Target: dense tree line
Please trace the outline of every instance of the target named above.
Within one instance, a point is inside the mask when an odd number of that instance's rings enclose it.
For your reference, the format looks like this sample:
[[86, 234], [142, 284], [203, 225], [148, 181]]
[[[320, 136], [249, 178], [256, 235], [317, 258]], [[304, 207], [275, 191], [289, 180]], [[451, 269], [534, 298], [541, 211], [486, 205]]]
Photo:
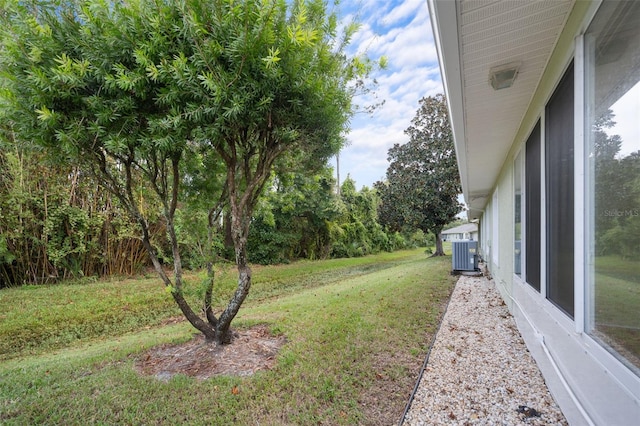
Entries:
[[[26, 283], [50, 283], [60, 279], [84, 276], [127, 275], [138, 273], [148, 263], [147, 255], [138, 237], [136, 227], [118, 206], [116, 200], [76, 167], [61, 165], [48, 164], [40, 152], [20, 150], [14, 147], [0, 152], [0, 287]], [[162, 236], [163, 230], [160, 222], [156, 222], [153, 231], [154, 236]]]
[[[138, 226], [121, 206], [119, 200], [101, 186], [95, 177], [74, 166], [53, 162], [38, 149], [5, 139], [0, 156], [0, 286], [49, 282], [86, 276], [132, 275], [152, 266], [140, 239]], [[331, 168], [326, 165], [309, 170], [290, 166], [276, 169], [265, 186], [251, 220], [251, 231], [248, 238], [249, 260], [254, 263], [271, 264], [303, 259], [320, 259], [357, 256], [433, 244], [436, 235], [422, 230], [400, 215], [399, 208], [403, 201], [418, 200], [414, 197], [401, 196], [395, 203], [382, 203], [383, 197], [390, 197], [394, 182], [407, 183], [399, 171], [389, 173], [390, 180], [377, 183], [375, 190], [366, 187], [356, 190], [356, 183], [349, 176], [338, 188]], [[212, 171], [224, 168], [218, 160], [195, 154], [182, 164], [184, 195], [174, 220], [182, 262], [189, 269], [205, 268], [213, 256], [219, 260], [234, 261], [234, 256], [229, 224], [230, 211], [224, 204], [212, 207], [202, 194], [213, 193], [224, 185], [217, 173], [203, 174], [203, 168]], [[159, 207], [142, 179], [137, 179], [134, 191], [142, 210], [149, 213], [151, 241], [161, 261], [170, 265], [173, 261], [164, 218], [158, 213]], [[420, 158], [420, 149], [411, 144], [392, 148], [390, 155], [401, 149], [409, 150], [411, 158]], [[394, 160], [390, 172], [401, 163]]]
[[[51, 283], [64, 279], [94, 276], [135, 275], [152, 266], [140, 239], [138, 228], [111, 194], [103, 189], [90, 175], [83, 173], [76, 167], [48, 162], [38, 151], [22, 150], [6, 145], [0, 154], [0, 287], [24, 284]], [[316, 174], [292, 172], [272, 177], [260, 200], [252, 221], [248, 244], [251, 262], [266, 264], [286, 262], [301, 259], [324, 259], [334, 257], [353, 257], [411, 247], [422, 246], [433, 241], [432, 234], [428, 239], [423, 232], [408, 230], [402, 233], [383, 228], [378, 221], [379, 198], [375, 190], [364, 187], [357, 191], [353, 180], [348, 177], [342, 184], [339, 196], [331, 168], [326, 166]], [[212, 231], [208, 229], [209, 209], [196, 194], [198, 188], [204, 184], [195, 177], [189, 177], [192, 197], [186, 197], [175, 219], [183, 264], [190, 269], [206, 268], [212, 249], [219, 260], [233, 261], [233, 246], [228, 240], [225, 246], [225, 218], [229, 212], [222, 211]], [[151, 223], [153, 244], [165, 264], [173, 261], [163, 218], [156, 214]], [[136, 191], [148, 212], [156, 209], [141, 183]]]
[[336, 183], [330, 168], [326, 168], [321, 172], [311, 176], [298, 173], [275, 179], [271, 188], [266, 192], [254, 217], [249, 242], [252, 261], [258, 263], [271, 263], [286, 262], [297, 259], [317, 259], [347, 257], [357, 257], [380, 252], [427, 245], [434, 240], [420, 230], [406, 229], [401, 232], [387, 229], [380, 225], [378, 219], [379, 197], [376, 191], [365, 186], [358, 191], [354, 180], [347, 177], [340, 187], [340, 191], [336, 191]]

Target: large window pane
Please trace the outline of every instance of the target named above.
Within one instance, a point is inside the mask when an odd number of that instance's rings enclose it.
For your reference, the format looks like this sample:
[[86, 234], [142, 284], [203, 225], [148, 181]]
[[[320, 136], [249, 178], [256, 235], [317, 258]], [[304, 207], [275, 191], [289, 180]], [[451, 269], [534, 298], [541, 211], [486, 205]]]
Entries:
[[547, 298], [573, 318], [574, 311], [574, 117], [574, 90], [573, 65], [570, 65], [546, 107], [546, 140], [545, 149], [546, 171], [546, 220], [547, 254], [546, 258], [547, 272]]
[[588, 305], [590, 333], [638, 374], [640, 370], [640, 2], [605, 2], [596, 15], [585, 37], [586, 55], [587, 134], [589, 138], [588, 182], [590, 205], [587, 221], [590, 248], [588, 261], [590, 286]]

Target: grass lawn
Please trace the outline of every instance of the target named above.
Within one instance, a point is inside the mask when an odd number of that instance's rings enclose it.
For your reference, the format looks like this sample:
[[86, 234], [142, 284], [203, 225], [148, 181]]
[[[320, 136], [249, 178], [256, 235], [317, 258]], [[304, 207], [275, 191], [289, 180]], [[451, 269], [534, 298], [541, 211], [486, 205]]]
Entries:
[[[293, 424], [393, 424], [399, 420], [455, 281], [449, 274], [451, 258], [428, 259], [422, 249], [353, 259], [344, 259], [255, 268], [252, 292], [233, 325], [238, 328], [266, 323], [273, 332], [286, 335], [287, 342], [278, 355], [275, 368], [247, 377], [215, 377], [205, 381], [179, 375], [166, 382], [138, 374], [132, 366], [144, 351], [159, 344], [189, 340], [195, 332], [186, 322], [163, 326], [158, 324], [179, 313], [156, 279], [144, 279], [0, 290], [0, 333], [3, 349], [0, 365], [0, 424], [251, 424], [270, 425]], [[223, 289], [218, 295], [221, 300], [233, 285], [233, 271], [221, 270], [218, 275]], [[201, 276], [195, 273], [190, 279], [196, 298]], [[28, 333], [19, 332], [21, 321]]]

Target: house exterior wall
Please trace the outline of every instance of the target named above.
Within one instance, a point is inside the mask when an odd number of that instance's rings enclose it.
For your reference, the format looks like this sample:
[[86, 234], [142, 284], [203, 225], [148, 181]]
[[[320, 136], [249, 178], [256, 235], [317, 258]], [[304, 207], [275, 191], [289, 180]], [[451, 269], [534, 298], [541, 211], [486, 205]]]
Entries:
[[478, 231], [462, 233], [448, 233], [450, 234], [444, 233], [442, 235], [442, 241], [447, 242], [454, 241], [467, 240], [471, 240], [478, 241]]
[[470, 224], [465, 224], [454, 227], [441, 232], [442, 241], [448, 241], [471, 240], [478, 241], [478, 237], [477, 224], [473, 223], [468, 223]]
[[[583, 124], [579, 119], [583, 113], [582, 72], [581, 35], [588, 26], [597, 9], [598, 2], [579, 2], [575, 5], [518, 131], [481, 217], [480, 228], [480, 245], [484, 259], [499, 291], [513, 315], [529, 349], [540, 367], [551, 391], [571, 424], [622, 425], [637, 424], [640, 414], [640, 377], [630, 370], [585, 331], [585, 242], [582, 230], [585, 220], [584, 179], [580, 173], [584, 173], [585, 154], [580, 148], [583, 144]], [[545, 208], [546, 199], [544, 179], [542, 186], [542, 228], [541, 243], [542, 283], [539, 293], [514, 272], [514, 197], [514, 160], [537, 122], [541, 121], [543, 148], [541, 174], [546, 178], [544, 170], [545, 108], [571, 61], [575, 61], [576, 90], [575, 159], [577, 176], [575, 206], [576, 228], [574, 264], [566, 266], [575, 269], [575, 313], [573, 318], [549, 300], [546, 287]]]
[[491, 231], [487, 234], [494, 239], [487, 244], [491, 247], [492, 254], [488, 259], [490, 270], [496, 286], [510, 310], [512, 309], [512, 288], [511, 284], [513, 272], [513, 214], [513, 207], [512, 168], [504, 166], [483, 218], [483, 222], [490, 223]]
[[442, 239], [444, 241], [457, 241], [467, 239], [464, 234], [455, 233], [453, 234], [444, 234], [443, 232]]

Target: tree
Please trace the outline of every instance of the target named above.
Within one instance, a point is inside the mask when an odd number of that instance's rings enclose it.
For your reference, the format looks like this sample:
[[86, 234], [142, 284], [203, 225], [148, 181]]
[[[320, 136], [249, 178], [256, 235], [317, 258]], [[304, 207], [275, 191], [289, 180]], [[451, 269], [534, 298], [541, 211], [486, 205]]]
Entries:
[[[247, 262], [247, 242], [252, 213], [275, 164], [293, 153], [321, 163], [338, 151], [351, 111], [352, 83], [372, 68], [366, 58], [348, 58], [344, 50], [356, 27], [349, 25], [343, 38], [338, 37], [336, 16], [327, 14], [323, 1], [245, 0], [139, 0], [120, 2], [59, 0], [17, 2], [4, 11], [2, 45], [2, 118], [5, 134], [44, 148], [49, 156], [63, 162], [70, 162], [93, 174], [116, 198], [140, 228], [141, 239], [159, 276], [189, 322], [211, 341], [226, 343], [231, 339], [230, 324], [249, 292], [252, 274]], [[192, 176], [183, 172], [185, 161], [199, 154], [223, 165], [222, 185], [220, 193], [205, 192], [201, 196], [210, 198], [211, 220], [222, 207], [229, 210], [239, 284], [225, 309], [216, 317], [212, 305], [213, 275], [207, 283], [201, 317], [184, 298], [180, 246], [175, 224], [184, 185]], [[150, 235], [149, 216], [160, 216], [166, 227], [173, 263], [172, 277], [164, 269]], [[160, 211], [149, 211], [140, 199], [153, 199]]]
[[417, 228], [426, 233], [430, 231], [436, 236], [436, 249], [433, 256], [444, 256], [440, 234], [445, 225], [454, 219], [461, 207], [457, 199], [461, 189], [446, 101], [442, 94], [431, 97], [425, 97], [420, 100], [420, 107], [405, 132], [411, 139], [404, 145], [395, 144], [388, 152], [389, 167], [386, 172], [386, 182], [376, 182], [375, 187], [379, 193], [382, 201], [379, 210], [379, 222], [393, 230], [399, 230], [405, 227]]
[[593, 140], [593, 158], [594, 186], [593, 190], [594, 206], [596, 213], [594, 220], [595, 236], [595, 251], [597, 255], [609, 255], [616, 254], [628, 259], [636, 258], [640, 253], [640, 248], [636, 237], [640, 228], [640, 151], [633, 152], [625, 155], [621, 153], [623, 142], [619, 135], [610, 135], [606, 132], [616, 128], [615, 116], [609, 108], [599, 117], [595, 121], [592, 128]]

